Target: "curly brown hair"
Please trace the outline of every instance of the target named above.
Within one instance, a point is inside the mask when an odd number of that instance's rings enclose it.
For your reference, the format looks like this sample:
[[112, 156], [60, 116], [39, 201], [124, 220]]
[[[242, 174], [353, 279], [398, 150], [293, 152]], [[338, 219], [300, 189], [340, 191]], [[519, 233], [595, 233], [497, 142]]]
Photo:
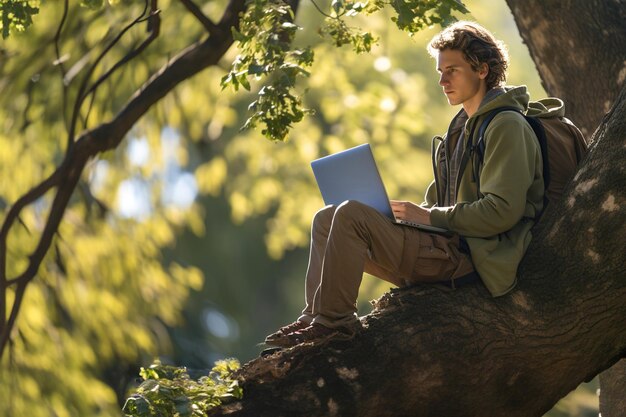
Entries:
[[486, 29], [475, 22], [459, 21], [447, 27], [433, 38], [427, 48], [431, 56], [436, 57], [440, 51], [448, 49], [462, 51], [466, 60], [471, 66], [474, 71], [478, 71], [482, 63], [487, 64], [489, 70], [486, 79], [487, 90], [504, 84], [506, 80], [506, 71], [508, 67], [508, 54], [506, 46], [502, 41], [498, 40]]

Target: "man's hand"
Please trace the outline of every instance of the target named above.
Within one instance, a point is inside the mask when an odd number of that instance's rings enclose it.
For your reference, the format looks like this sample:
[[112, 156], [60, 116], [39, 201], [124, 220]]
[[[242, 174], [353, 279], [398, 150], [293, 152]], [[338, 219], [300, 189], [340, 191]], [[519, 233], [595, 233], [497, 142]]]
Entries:
[[401, 220], [405, 220], [420, 224], [431, 225], [430, 218], [430, 211], [411, 202], [407, 201], [403, 201], [391, 200], [390, 202], [395, 218]]

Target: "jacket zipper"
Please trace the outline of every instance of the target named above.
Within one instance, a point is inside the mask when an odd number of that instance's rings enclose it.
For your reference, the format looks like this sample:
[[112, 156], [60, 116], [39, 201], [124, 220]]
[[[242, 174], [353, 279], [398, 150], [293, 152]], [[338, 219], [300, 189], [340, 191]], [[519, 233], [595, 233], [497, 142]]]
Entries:
[[[431, 144], [431, 161], [433, 169], [434, 179], [435, 185], [435, 189], [437, 193], [437, 206], [441, 206], [441, 194], [438, 164], [437, 163], [439, 160], [440, 147], [445, 139], [438, 135], [433, 137]], [[439, 146], [436, 145], [436, 141], [439, 141]]]
[[[455, 121], [459, 116], [463, 110], [460, 110], [454, 117], [450, 123], [445, 137], [441, 139], [442, 142], [440, 146], [444, 146], [445, 154], [443, 160], [445, 166], [447, 182], [449, 182], [450, 177], [449, 162], [450, 155], [449, 148], [449, 140], [451, 127], [453, 126]], [[446, 185], [445, 189], [441, 189], [441, 185], [438, 179], [438, 173], [437, 166], [434, 165], [433, 168], [437, 193], [437, 202], [438, 206], [443, 207], [445, 202], [444, 199], [444, 192], [448, 197], [448, 203], [450, 200], [449, 196], [450, 187]], [[440, 155], [439, 149], [441, 148], [437, 148], [435, 158], [438, 163], [440, 159], [439, 153]], [[433, 164], [435, 164], [435, 160], [433, 160]]]
[[[464, 134], [466, 143], [464, 147], [459, 168], [459, 175], [457, 175], [455, 187], [455, 202], [458, 197], [458, 192], [460, 185], [467, 163], [472, 163], [471, 175], [472, 174], [471, 180], [473, 183], [477, 183], [476, 175], [478, 175], [474, 168], [475, 163], [472, 160], [474, 152], [475, 129], [478, 124], [478, 117], [472, 123], [472, 127], [468, 135], [467, 122], [463, 132]], [[480, 190], [477, 189], [477, 193], [480, 194]], [[472, 119], [468, 119], [469, 122]]]

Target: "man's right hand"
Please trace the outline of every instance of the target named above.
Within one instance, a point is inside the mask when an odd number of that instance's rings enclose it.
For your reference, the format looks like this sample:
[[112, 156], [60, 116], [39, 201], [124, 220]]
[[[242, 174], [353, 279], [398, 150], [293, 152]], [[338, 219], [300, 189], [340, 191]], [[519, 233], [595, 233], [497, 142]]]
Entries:
[[431, 225], [430, 218], [430, 210], [422, 207], [410, 201], [403, 201], [391, 200], [390, 202], [394, 216], [398, 219], [426, 225]]

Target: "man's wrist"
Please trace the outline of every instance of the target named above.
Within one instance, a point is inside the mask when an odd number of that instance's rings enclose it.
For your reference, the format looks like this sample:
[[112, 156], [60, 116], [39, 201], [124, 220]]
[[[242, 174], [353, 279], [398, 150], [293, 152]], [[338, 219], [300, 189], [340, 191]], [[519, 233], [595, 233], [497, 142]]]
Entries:
[[449, 211], [450, 207], [440, 208], [434, 207], [429, 210], [429, 215], [430, 225], [447, 229], [450, 229], [448, 222], [447, 212]]

